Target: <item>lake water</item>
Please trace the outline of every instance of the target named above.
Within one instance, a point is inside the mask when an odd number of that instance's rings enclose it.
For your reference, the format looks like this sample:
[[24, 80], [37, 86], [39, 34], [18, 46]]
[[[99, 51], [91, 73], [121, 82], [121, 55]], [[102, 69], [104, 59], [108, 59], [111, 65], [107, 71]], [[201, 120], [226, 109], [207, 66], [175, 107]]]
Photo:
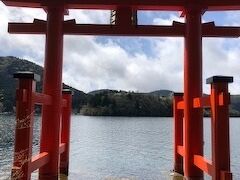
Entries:
[[[127, 178], [134, 180], [165, 180], [173, 166], [173, 133], [172, 131], [173, 127], [172, 118], [154, 118], [144, 117], [138, 118], [130, 117], [98, 117], [76, 116], [72, 116], [70, 163], [70, 170], [69, 179], [86, 180], [114, 179]], [[15, 116], [0, 116], [0, 179], [9, 179], [10, 170], [12, 161], [14, 134]], [[231, 157], [232, 171], [236, 180], [240, 178], [239, 167], [240, 169], [240, 145], [239, 141], [240, 127], [240, 118], [233, 118], [230, 120], [231, 130]], [[205, 154], [210, 160], [210, 119], [204, 119], [205, 143]], [[40, 119], [39, 117], [35, 117], [34, 137], [33, 141], [34, 145], [33, 149], [35, 154], [38, 152]], [[36, 172], [33, 178], [36, 179]]]

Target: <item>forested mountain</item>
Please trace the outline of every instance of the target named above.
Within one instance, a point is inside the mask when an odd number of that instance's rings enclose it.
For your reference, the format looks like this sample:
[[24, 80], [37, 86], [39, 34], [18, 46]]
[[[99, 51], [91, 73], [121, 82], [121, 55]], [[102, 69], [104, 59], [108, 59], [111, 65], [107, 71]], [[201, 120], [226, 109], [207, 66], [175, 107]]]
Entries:
[[[115, 116], [172, 116], [172, 98], [173, 92], [168, 90], [158, 90], [148, 93], [126, 92], [128, 91], [105, 89], [97, 90], [87, 93], [86, 93], [63, 84], [63, 88], [70, 88], [74, 92], [73, 99], [73, 113], [80, 113], [84, 115]], [[14, 57], [0, 57], [0, 112], [14, 112], [15, 101], [16, 81], [13, 77], [13, 73], [20, 71], [31, 71], [41, 76], [41, 80], [42, 80], [43, 68], [37, 64], [21, 59]], [[231, 116], [240, 116], [240, 95], [235, 95], [231, 97], [230, 112]], [[41, 93], [42, 87], [42, 81], [41, 81], [37, 83], [37, 91]], [[205, 110], [205, 115], [209, 115], [210, 110]]]
[[166, 96], [157, 96], [150, 93], [139, 93], [122, 91], [110, 90], [101, 90], [99, 91], [94, 91], [94, 93], [91, 92], [89, 93], [88, 102], [81, 110], [81, 114], [88, 115], [114, 116], [162, 116], [167, 117], [172, 115], [172, 96], [164, 97]]
[[[13, 78], [13, 74], [19, 71], [30, 71], [35, 73], [41, 76], [41, 81], [37, 83], [37, 91], [41, 93], [42, 87], [42, 82], [43, 68], [40, 66], [32, 62], [14, 57], [0, 57], [0, 112], [12, 112], [15, 105], [15, 96], [16, 86], [17, 80]], [[63, 84], [63, 88], [70, 88], [74, 92], [73, 99], [73, 111], [75, 112], [79, 112], [79, 110], [83, 105], [87, 103], [87, 96], [88, 95], [83, 92], [68, 86], [68, 85]]]
[[[165, 117], [172, 116], [172, 108], [173, 92], [166, 90], [160, 90], [148, 93], [141, 93], [121, 91], [111, 90], [107, 89], [103, 89], [88, 93], [88, 97], [87, 104], [83, 106], [80, 112], [85, 115], [89, 115], [98, 116], [98, 115], [105, 116], [160, 116]], [[235, 117], [240, 117], [240, 95], [231, 95], [231, 105], [229, 106], [230, 112], [230, 116]], [[204, 116], [210, 116], [211, 111], [207, 107], [204, 111]]]

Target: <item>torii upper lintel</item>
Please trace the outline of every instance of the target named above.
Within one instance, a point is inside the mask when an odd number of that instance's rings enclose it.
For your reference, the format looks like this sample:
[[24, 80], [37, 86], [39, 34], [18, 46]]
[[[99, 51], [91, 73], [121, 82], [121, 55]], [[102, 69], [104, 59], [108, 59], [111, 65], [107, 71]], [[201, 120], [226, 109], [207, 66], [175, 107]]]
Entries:
[[[73, 9], [99, 9], [112, 10], [118, 7], [122, 6], [126, 6], [131, 7], [137, 10], [152, 10], [181, 11], [188, 5], [190, 1], [188, 2], [184, 0], [130, 0], [132, 1], [126, 0], [113, 0], [109, 1], [103, 0], [48, 0], [50, 1], [44, 0], [2, 0], [5, 5], [9, 6], [26, 7], [39, 8], [43, 8], [47, 6], [51, 3], [63, 4], [66, 8]], [[200, 1], [193, 1], [191, 2], [196, 3], [210, 11], [220, 10], [224, 11], [225, 10], [240, 10], [240, 1], [236, 0], [202, 0]]]

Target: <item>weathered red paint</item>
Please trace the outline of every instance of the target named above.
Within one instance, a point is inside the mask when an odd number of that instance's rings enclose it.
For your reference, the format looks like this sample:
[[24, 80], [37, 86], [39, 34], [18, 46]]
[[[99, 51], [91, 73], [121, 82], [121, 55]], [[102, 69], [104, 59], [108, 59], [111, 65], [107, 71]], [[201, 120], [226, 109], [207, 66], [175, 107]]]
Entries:
[[59, 155], [60, 133], [60, 122], [62, 110], [62, 75], [63, 53], [63, 31], [64, 6], [51, 6], [47, 8], [47, 23], [46, 46], [46, 50], [44, 70], [43, 93], [52, 96], [52, 105], [43, 105], [42, 114], [42, 128], [41, 137], [40, 152], [48, 152], [50, 157], [49, 163], [42, 167], [39, 171], [39, 179], [46, 180], [46, 179], [57, 180], [59, 172]]
[[[49, 164], [50, 160], [50, 152], [42, 152], [32, 157], [32, 146], [33, 124], [34, 106], [35, 104], [44, 105], [48, 105], [48, 106], [52, 104], [52, 97], [48, 95], [40, 93], [35, 92], [35, 81], [40, 79], [38, 76], [30, 72], [20, 72], [15, 74], [14, 73], [14, 77], [19, 79], [19, 86], [17, 90], [16, 117], [17, 120], [16, 125], [16, 133], [14, 153], [14, 160], [11, 177], [12, 179], [27, 180], [31, 179], [31, 173], [36, 170], [44, 166]], [[62, 133], [62, 143], [59, 143], [58, 149], [60, 154], [62, 153], [61, 161], [64, 162], [64, 167], [63, 165], [64, 172], [68, 172], [69, 152], [70, 123], [71, 111], [71, 95], [69, 94], [64, 94], [63, 99], [60, 101], [64, 103], [62, 111], [63, 115], [62, 118], [63, 122]], [[46, 177], [50, 179], [54, 179], [56, 177]], [[69, 90], [65, 90], [64, 92], [72, 92]]]
[[32, 92], [35, 91], [35, 86], [36, 84], [34, 80], [34, 75], [32, 74], [28, 74], [32, 76], [27, 77], [23, 77], [21, 73], [18, 73], [14, 75], [14, 77], [19, 79], [18, 84], [18, 88], [16, 94], [16, 122], [15, 139], [14, 156], [12, 172], [11, 177], [16, 179], [23, 180], [29, 180], [31, 177], [31, 173], [29, 173], [30, 169], [31, 169], [32, 147], [33, 129], [33, 125], [34, 107], [32, 103]]

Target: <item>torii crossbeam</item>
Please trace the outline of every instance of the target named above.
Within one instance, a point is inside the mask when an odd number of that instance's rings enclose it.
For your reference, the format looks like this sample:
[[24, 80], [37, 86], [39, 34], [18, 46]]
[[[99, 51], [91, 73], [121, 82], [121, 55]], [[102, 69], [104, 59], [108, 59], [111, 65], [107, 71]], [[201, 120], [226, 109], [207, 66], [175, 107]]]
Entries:
[[3, 0], [4, 3], [9, 6], [28, 7], [39, 8], [43, 8], [49, 5], [49, 3], [59, 3], [63, 4], [66, 8], [71, 9], [100, 9], [111, 10], [116, 9], [119, 7], [130, 7], [139, 10], [158, 10], [177, 11], [181, 11], [185, 9], [190, 3], [196, 3], [200, 6], [205, 8], [210, 11], [221, 10], [240, 10], [240, 2], [237, 0], [192, 0], [194, 1], [188, 0], [166, 0], [168, 1], [162, 0], [147, 0], [149, 1], [143, 0], [113, 0], [109, 1], [103, 0], [49, 0], [51, 1], [43, 0]]
[[[185, 37], [184, 76], [184, 140], [184, 162], [174, 166], [176, 171], [184, 174], [185, 177], [192, 180], [198, 180], [203, 179], [203, 170], [194, 165], [194, 155], [203, 156], [203, 112], [202, 108], [193, 109], [193, 100], [197, 97], [202, 97], [202, 37], [234, 37], [236, 38], [240, 36], [240, 27], [229, 27], [215, 26], [214, 22], [206, 23], [202, 23], [202, 15], [205, 11], [226, 10], [240, 10], [240, 0], [2, 0], [5, 5], [21, 7], [44, 8], [47, 14], [47, 21], [36, 20], [32, 23], [9, 23], [9, 32], [21, 34], [46, 34], [46, 53], [44, 69], [44, 81], [43, 90], [44, 94], [50, 95], [53, 100], [52, 106], [43, 106], [41, 145], [40, 152], [50, 152], [49, 162], [39, 170], [39, 179], [58, 179], [59, 157], [59, 135], [60, 127], [61, 101], [62, 97], [61, 90], [62, 81], [63, 45], [63, 38], [64, 34], [71, 35], [97, 35], [120, 36], [152, 36], [181, 37]], [[75, 20], [64, 21], [64, 16], [68, 9], [93, 9], [116, 10], [116, 21], [114, 25], [110, 24], [101, 25], [97, 24], [76, 24]], [[172, 26], [167, 26], [139, 25], [133, 21], [134, 11], [138, 10], [154, 10], [177, 11], [182, 11], [185, 18], [185, 23], [173, 22]], [[224, 161], [227, 165], [219, 168], [230, 173], [229, 163], [231, 159], [225, 158]], [[219, 180], [220, 176], [219, 171], [213, 173], [213, 180]], [[68, 163], [61, 170], [62, 173], [68, 174]]]
[[[63, 23], [63, 31], [65, 35], [94, 35], [99, 36], [97, 35], [112, 36], [152, 36], [175, 37], [184, 37], [186, 27], [184, 23], [173, 22], [173, 26], [166, 26], [146, 25], [142, 25], [130, 26], [126, 29], [118, 26], [110, 25], [100, 25], [80, 24], [76, 24], [75, 20], [68, 20]], [[9, 27], [8, 29], [9, 33], [20, 34], [46, 34], [47, 25], [46, 21], [35, 19], [33, 23], [9, 23]], [[232, 38], [240, 36], [240, 27], [235, 27], [215, 26], [214, 22], [209, 22], [211, 23], [206, 23], [202, 24], [202, 37], [227, 37]]]

